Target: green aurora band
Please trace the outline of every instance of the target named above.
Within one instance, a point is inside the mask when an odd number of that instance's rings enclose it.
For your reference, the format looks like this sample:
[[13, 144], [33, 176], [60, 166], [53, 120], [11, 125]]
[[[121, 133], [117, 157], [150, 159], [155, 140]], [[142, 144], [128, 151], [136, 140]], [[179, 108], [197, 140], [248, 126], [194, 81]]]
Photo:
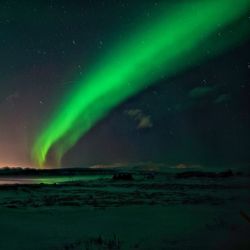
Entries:
[[[119, 44], [102, 57], [96, 65], [80, 79], [61, 103], [53, 116], [36, 138], [32, 152], [32, 156], [36, 164], [43, 166], [47, 164], [49, 152], [53, 152], [56, 164], [60, 164], [63, 155], [85, 134], [101, 119], [105, 117], [112, 109], [127, 99], [153, 84], [162, 77], [169, 77], [201, 61], [217, 55], [243, 39], [247, 37], [246, 29], [237, 31], [237, 37], [227, 34], [225, 30], [228, 26], [238, 22], [246, 14], [250, 6], [250, 0], [200, 0], [183, 3], [165, 11], [151, 23], [145, 23], [125, 41]], [[224, 30], [223, 37], [218, 38], [218, 33]]]

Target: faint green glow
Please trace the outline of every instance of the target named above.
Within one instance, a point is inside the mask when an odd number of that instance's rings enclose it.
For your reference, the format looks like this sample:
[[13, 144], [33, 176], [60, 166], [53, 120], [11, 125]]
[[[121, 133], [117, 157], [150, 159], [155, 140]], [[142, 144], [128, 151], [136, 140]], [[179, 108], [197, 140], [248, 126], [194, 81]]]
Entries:
[[[79, 82], [78, 87], [73, 88], [71, 92], [58, 108], [57, 112], [42, 131], [37, 138], [34, 145], [32, 154], [35, 161], [38, 165], [43, 166], [46, 162], [49, 151], [53, 148], [56, 160], [60, 162], [63, 155], [85, 134], [101, 119], [106, 116], [111, 109], [133, 95], [144, 89], [163, 76], [167, 77], [181, 70], [191, 66], [201, 60], [214, 55], [225, 49], [234, 43], [237, 39], [233, 36], [231, 39], [219, 40], [213, 45], [216, 35], [216, 31], [220, 30], [235, 21], [249, 9], [249, 0], [225, 0], [198, 0], [184, 4], [178, 5], [171, 10], [167, 9], [165, 13], [161, 13], [159, 18], [153, 22], [142, 25], [140, 29], [135, 32], [127, 39], [114, 48], [99, 61]], [[205, 48], [210, 48], [211, 52], [210, 54], [203, 53]]]

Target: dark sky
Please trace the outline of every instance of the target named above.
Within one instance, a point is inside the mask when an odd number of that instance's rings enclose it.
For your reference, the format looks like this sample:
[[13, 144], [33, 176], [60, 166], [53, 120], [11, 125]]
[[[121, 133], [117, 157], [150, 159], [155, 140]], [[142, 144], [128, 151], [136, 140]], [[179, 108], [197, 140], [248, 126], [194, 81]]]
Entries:
[[[249, 103], [250, 97], [250, 55], [249, 39], [239, 43], [224, 53], [175, 75], [170, 78], [164, 78], [114, 109], [106, 118], [101, 121], [66, 154], [63, 161], [63, 166], [81, 166], [89, 164], [125, 163], [150, 161], [167, 163], [222, 164], [243, 164], [250, 162], [249, 147], [250, 107]], [[149, 18], [151, 14], [161, 8], [161, 1], [86, 1], [17, 1], [4, 1], [0, 1], [0, 80], [0, 166], [32, 166], [30, 155], [32, 146], [41, 125], [49, 116], [61, 98], [71, 87], [75, 79], [84, 74], [86, 68], [102, 53], [109, 50], [115, 42], [124, 39], [126, 34], [140, 21]], [[245, 20], [249, 24], [250, 18], [246, 15]], [[237, 31], [232, 30], [232, 36]]]

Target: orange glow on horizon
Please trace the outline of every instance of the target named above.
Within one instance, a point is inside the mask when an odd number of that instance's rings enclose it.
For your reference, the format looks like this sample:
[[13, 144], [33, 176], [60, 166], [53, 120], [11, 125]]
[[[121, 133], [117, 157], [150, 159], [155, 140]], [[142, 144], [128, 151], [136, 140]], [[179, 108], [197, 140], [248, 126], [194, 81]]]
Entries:
[[0, 168], [7, 168], [5, 167], [12, 168], [19, 168], [17, 167], [24, 168], [37, 168], [36, 166], [32, 165], [30, 164], [32, 163], [22, 162], [1, 162], [0, 160]]

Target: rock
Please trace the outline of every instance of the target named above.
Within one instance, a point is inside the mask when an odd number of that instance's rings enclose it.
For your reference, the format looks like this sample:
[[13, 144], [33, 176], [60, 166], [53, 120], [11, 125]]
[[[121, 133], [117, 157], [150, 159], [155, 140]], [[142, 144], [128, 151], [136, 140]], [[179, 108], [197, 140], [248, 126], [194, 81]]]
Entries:
[[222, 172], [217, 173], [213, 172], [192, 171], [179, 173], [178, 173], [174, 176], [177, 178], [191, 178], [195, 177], [202, 178], [223, 178], [230, 177], [234, 176], [233, 172], [230, 170]]
[[218, 177], [224, 177], [222, 178], [228, 177], [232, 177], [233, 176], [233, 172], [230, 170], [227, 171], [218, 173], [217, 176]]
[[115, 180], [133, 180], [133, 177], [131, 173], [117, 173], [113, 175], [112, 179]]

